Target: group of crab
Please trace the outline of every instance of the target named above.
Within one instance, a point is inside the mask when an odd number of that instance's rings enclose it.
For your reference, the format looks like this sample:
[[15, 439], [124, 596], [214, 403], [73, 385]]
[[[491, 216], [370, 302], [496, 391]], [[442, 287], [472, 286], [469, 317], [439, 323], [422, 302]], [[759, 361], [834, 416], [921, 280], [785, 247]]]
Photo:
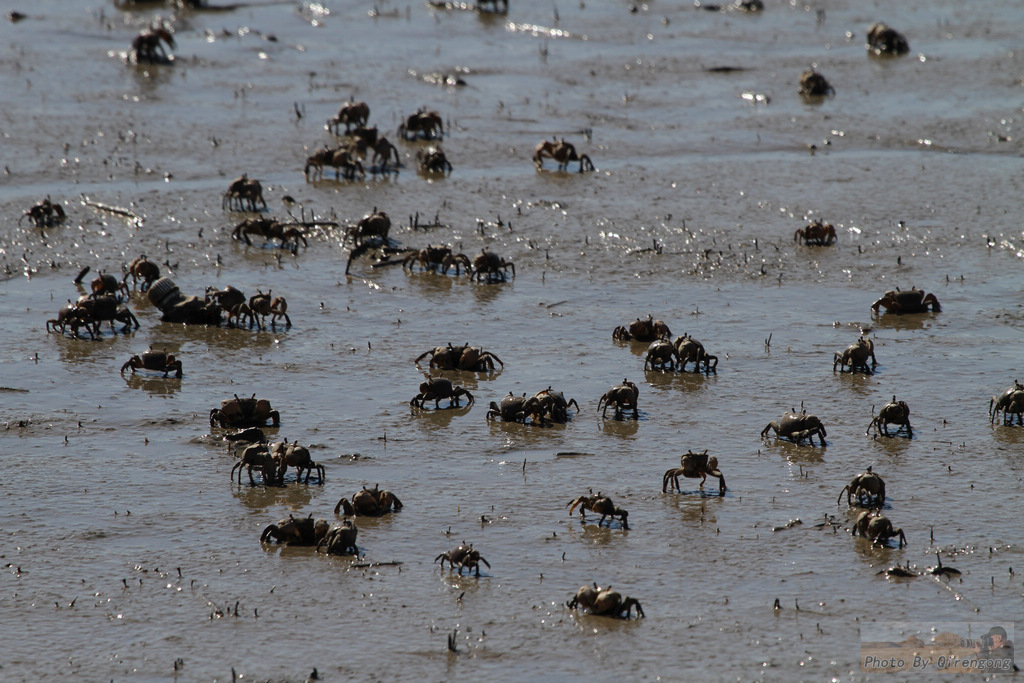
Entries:
[[622, 326], [616, 327], [611, 337], [617, 341], [649, 342], [643, 370], [674, 370], [685, 371], [687, 363], [693, 362], [693, 372], [701, 372], [701, 364], [704, 374], [717, 373], [718, 357], [707, 352], [703, 344], [688, 334], [681, 335], [671, 341], [671, 332], [667, 324], [661, 320], [655, 320], [651, 314], [647, 319], [636, 318], [628, 327]]
[[[869, 54], [878, 57], [893, 57], [903, 55], [909, 52], [909, 45], [905, 35], [881, 22], [876, 22], [867, 30], [867, 42], [866, 46]], [[799, 80], [799, 94], [810, 100], [821, 99], [826, 96], [835, 94], [835, 90], [825, 77], [813, 69], [809, 69], [802, 73]]]
[[287, 312], [287, 300], [282, 296], [272, 296], [272, 290], [265, 293], [258, 289], [257, 293], [247, 298], [243, 292], [228, 284], [222, 291], [212, 287], [207, 287], [204, 300], [217, 306], [226, 314], [228, 326], [242, 327], [243, 323], [250, 329], [255, 325], [258, 330], [264, 330], [268, 324], [267, 320], [269, 316], [269, 327], [274, 328], [279, 318], [283, 318], [286, 327], [290, 328], [292, 324]]
[[[144, 293], [160, 275], [159, 267], [143, 255], [133, 260], [120, 280], [110, 273], [101, 272], [91, 281], [89, 293], [84, 293], [75, 301], [68, 300], [68, 304], [59, 310], [56, 318], [46, 321], [46, 332], [57, 331], [63, 333], [69, 330], [73, 337], [77, 337], [83, 328], [93, 340], [97, 338], [102, 323], [109, 322], [112, 331], [116, 331], [115, 323], [122, 323], [121, 331], [126, 332], [133, 327], [137, 330], [140, 326], [137, 318], [125, 304], [130, 291], [127, 281], [130, 276], [133, 281], [132, 286], [138, 286]], [[87, 267], [79, 277], [88, 272]]]
[[[234, 429], [223, 436], [229, 443], [229, 452], [234, 452], [238, 457], [230, 472], [230, 478], [234, 482], [236, 471], [241, 486], [243, 469], [247, 471], [251, 485], [255, 485], [254, 470], [260, 474], [264, 486], [282, 486], [289, 467], [296, 470], [296, 482], [307, 484], [314, 472], [321, 486], [325, 479], [325, 467], [313, 460], [308, 448], [288, 439], [272, 442], [267, 437], [263, 427], [280, 427], [280, 415], [268, 399], [257, 399], [255, 394], [247, 398], [236, 396], [222, 401], [221, 406], [210, 411], [210, 428]], [[332, 524], [323, 519], [289, 517], [266, 527], [260, 537], [261, 542], [275, 541], [289, 545], [314, 545], [330, 554], [349, 555], [360, 553], [356, 544], [358, 529], [348, 517], [365, 516], [376, 517], [401, 510], [403, 505], [396, 495], [375, 485], [373, 489], [364, 487], [353, 496], [351, 501], [344, 497], [339, 500], [334, 510], [335, 514], [343, 513], [345, 517], [340, 523]]]
[[515, 264], [485, 249], [471, 260], [464, 253], [453, 253], [451, 246], [435, 246], [429, 245], [424, 249], [409, 251], [402, 260], [403, 269], [407, 268], [413, 270], [418, 266], [423, 271], [445, 275], [454, 267], [456, 276], [461, 275], [461, 268], [469, 275], [471, 280], [493, 283], [507, 281], [509, 269], [515, 278]]

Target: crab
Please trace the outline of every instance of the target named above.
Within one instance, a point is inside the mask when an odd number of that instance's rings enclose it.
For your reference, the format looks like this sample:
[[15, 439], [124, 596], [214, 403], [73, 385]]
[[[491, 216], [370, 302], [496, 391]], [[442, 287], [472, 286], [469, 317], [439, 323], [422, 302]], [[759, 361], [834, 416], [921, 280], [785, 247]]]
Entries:
[[569, 408], [575, 406], [578, 414], [580, 408], [575, 399], [566, 399], [564, 393], [560, 391], [554, 391], [550, 385], [547, 389], [540, 391], [526, 402], [530, 405], [526, 407], [527, 412], [538, 414], [544, 419], [557, 423], [563, 424], [569, 421]]
[[429, 147], [417, 152], [418, 165], [420, 173], [429, 174], [440, 174], [451, 173], [453, 169], [452, 165], [440, 147]]
[[921, 313], [928, 312], [929, 308], [934, 312], [941, 312], [941, 307], [935, 295], [915, 288], [907, 291], [902, 291], [898, 289], [886, 291], [883, 296], [874, 302], [870, 308], [877, 313], [880, 307], [884, 307], [887, 313], [903, 314], [910, 313]]
[[359, 555], [359, 550], [356, 544], [358, 529], [352, 520], [346, 519], [338, 524], [332, 524], [323, 537], [317, 544], [316, 552], [320, 552], [323, 547], [327, 554], [338, 555]]
[[630, 619], [633, 607], [636, 608], [637, 618], [644, 617], [645, 615], [639, 601], [630, 597], [625, 597], [610, 588], [601, 588], [595, 582], [592, 586], [584, 586], [579, 589], [573, 598], [565, 604], [571, 609], [581, 607], [593, 615]]
[[324, 165], [334, 167], [336, 174], [336, 180], [340, 180], [343, 176], [345, 180], [355, 180], [357, 175], [361, 177], [365, 176], [365, 171], [360, 161], [351, 148], [347, 147], [330, 148], [326, 146], [307, 157], [304, 169], [304, 175], [308, 181], [322, 179]]
[[663, 370], [665, 369], [674, 370], [675, 366], [676, 350], [672, 343], [666, 339], [658, 339], [649, 345], [644, 365], [644, 370]]
[[443, 139], [444, 129], [442, 117], [435, 111], [420, 108], [416, 113], [411, 115], [398, 127], [397, 133], [403, 140], [414, 140], [421, 134], [424, 139]]
[[347, 516], [365, 516], [378, 517], [393, 511], [398, 512], [404, 507], [402, 503], [394, 494], [387, 490], [380, 490], [376, 483], [374, 489], [369, 489], [365, 486], [354, 495], [351, 502], [346, 498], [341, 498], [334, 509], [335, 515], [342, 511]]
[[540, 419], [543, 415], [537, 413], [540, 409], [539, 404], [526, 398], [525, 392], [522, 396], [516, 396], [510, 392], [501, 400], [500, 405], [492, 401], [486, 414], [486, 420], [496, 419], [525, 423], [527, 418]]
[[[100, 271], [97, 276], [90, 282], [90, 298], [94, 298], [108, 295], [114, 297], [120, 303], [127, 295], [127, 286], [118, 281], [114, 275]], [[122, 292], [125, 292], [125, 297], [122, 297]]]
[[263, 427], [269, 420], [274, 428], [280, 425], [280, 416], [277, 410], [272, 409], [270, 401], [266, 399], [256, 399], [254, 394], [249, 398], [239, 398], [235, 393], [234, 398], [222, 401], [221, 408], [210, 410], [210, 425], [212, 429], [217, 423], [223, 428]]
[[94, 322], [94, 332], [98, 333], [101, 321], [109, 321], [112, 331], [115, 329], [114, 321], [124, 323], [121, 332], [127, 333], [133, 324], [137, 330], [140, 326], [138, 320], [130, 310], [121, 304], [117, 297], [109, 295], [80, 298], [77, 304], [79, 308], [84, 309]]
[[600, 398], [598, 409], [602, 411], [602, 417], [606, 417], [606, 411], [609, 406], [615, 406], [615, 417], [618, 418], [622, 416], [622, 411], [632, 409], [634, 418], [638, 418], [639, 414], [637, 406], [639, 391], [635, 383], [631, 382], [624, 378], [623, 383], [612, 387]]
[[[849, 373], [862, 372], [869, 375], [873, 373], [872, 369], [878, 365], [873, 350], [873, 342], [869, 339], [862, 337], [855, 343], [849, 346], [841, 352], [835, 352], [834, 357], [834, 373], [838, 366], [840, 372], [845, 372], [845, 367], [849, 366]], [[870, 357], [872, 367], [869, 367], [867, 362]]]
[[339, 110], [338, 115], [328, 120], [327, 125], [328, 130], [332, 130], [336, 135], [339, 125], [345, 124], [345, 133], [348, 134], [353, 126], [365, 126], [368, 120], [370, 113], [369, 105], [362, 101], [356, 102], [350, 101], [343, 104]]
[[825, 77], [812, 69], [802, 72], [800, 79], [800, 87], [799, 94], [806, 97], [820, 97], [835, 93], [834, 89], [829, 83]]
[[301, 229], [269, 218], [259, 217], [244, 220], [236, 226], [231, 236], [236, 240], [244, 240], [247, 245], [252, 245], [251, 235], [261, 237], [268, 241], [280, 240], [280, 248], [288, 248], [295, 252], [300, 239], [304, 246], [308, 247], [308, 243]]
[[222, 208], [241, 211], [257, 211], [256, 204], [260, 203], [265, 211], [267, 205], [262, 195], [262, 185], [258, 180], [248, 178], [247, 173], [233, 180], [224, 194], [222, 201]]
[[164, 42], [171, 49], [175, 48], [176, 44], [172, 34], [164, 28], [149, 28], [140, 33], [132, 40], [132, 47], [135, 63], [170, 63], [170, 59], [163, 47]]
[[896, 433], [905, 427], [909, 438], [913, 437], [912, 428], [909, 421], [909, 407], [905, 401], [897, 401], [894, 394], [891, 401], [883, 406], [869, 424], [865, 434], [869, 434], [873, 426], [877, 433], [886, 436], [890, 436], [888, 425], [893, 424], [898, 425]]
[[451, 248], [447, 246], [434, 246], [428, 245], [426, 248], [411, 252], [402, 260], [403, 270], [407, 267], [411, 270], [418, 264], [422, 270], [436, 273], [440, 269], [441, 274], [447, 274], [450, 267], [455, 266], [456, 275], [460, 275], [460, 268], [464, 268], [467, 272], [471, 271], [472, 265], [468, 257], [463, 253], [453, 254]]
[[858, 506], [872, 508], [882, 508], [886, 497], [886, 488], [884, 480], [877, 474], [872, 472], [872, 468], [868, 467], [866, 471], [854, 477], [848, 485], [844, 486], [837, 499], [837, 505], [839, 505], [843, 494], [847, 495], [848, 505], [853, 506], [855, 501]]
[[909, 45], [904, 35], [882, 22], [877, 22], [870, 27], [867, 33], [867, 50], [876, 55], [902, 55], [909, 52]]
[[343, 179], [351, 181], [356, 179], [357, 175], [360, 177], [365, 177], [365, 171], [355, 150], [350, 147], [341, 147], [331, 150], [330, 158], [325, 163], [335, 168], [336, 180]]
[[133, 280], [133, 286], [137, 286], [140, 279], [142, 283], [139, 289], [142, 292], [146, 292], [156, 280], [160, 279], [160, 269], [156, 264], [148, 260], [144, 254], [132, 260], [122, 280], [122, 287], [127, 288], [127, 280], [130, 275]]
[[434, 561], [440, 563], [442, 569], [445, 562], [449, 562], [449, 570], [451, 571], [457, 563], [459, 566], [459, 573], [461, 576], [463, 568], [469, 569], [471, 574], [475, 568], [475, 576], [480, 577], [479, 563], [483, 562], [490, 569], [491, 565], [479, 552], [473, 548], [472, 544], [467, 545], [464, 541], [461, 545], [454, 549], [445, 552], [437, 556]]
[[382, 243], [387, 243], [389, 233], [391, 226], [391, 220], [387, 213], [378, 210], [374, 207], [373, 212], [363, 217], [355, 226], [348, 228], [345, 232], [344, 242], [351, 237], [358, 248], [366, 239], [375, 238]]
[[323, 519], [315, 519], [310, 515], [306, 518], [297, 519], [293, 516], [281, 520], [276, 524], [271, 524], [262, 532], [260, 542], [267, 542], [272, 537], [276, 542], [291, 545], [311, 546], [316, 545], [327, 535], [330, 525], [328, 521]]
[[858, 535], [871, 539], [872, 544], [885, 545], [889, 538], [899, 537], [899, 548], [904, 547], [907, 543], [904, 533], [900, 528], [894, 526], [888, 518], [872, 510], [866, 510], [857, 517], [851, 529], [851, 533], [854, 537]]
[[481, 348], [468, 345], [454, 346], [449, 342], [446, 347], [436, 347], [421, 354], [414, 362], [418, 363], [429, 355], [431, 356], [429, 367], [445, 370], [458, 370], [472, 372], [494, 372], [496, 360], [503, 368], [503, 361], [494, 354]]
[[602, 516], [598, 524], [599, 528], [607, 517], [609, 529], [612, 521], [616, 516], [620, 519], [622, 528], [628, 530], [627, 511], [615, 505], [609, 497], [601, 495], [600, 491], [597, 495], [579, 496], [566, 504], [571, 515], [579, 505], [581, 521], [585, 521], [585, 514], [587, 510]]
[[629, 324], [628, 328], [621, 326], [615, 328], [612, 336], [615, 341], [625, 341], [652, 342], [661, 339], [671, 338], [671, 332], [668, 326], [661, 320], [654, 320], [650, 313], [645, 321], [639, 318]]
[[19, 220], [19, 224], [27, 217], [36, 228], [54, 227], [63, 223], [66, 219], [66, 215], [63, 209], [59, 203], [53, 203], [48, 195], [45, 199], [39, 202], [23, 213]]
[[707, 353], [702, 343], [692, 338], [688, 334], [684, 335], [673, 340], [679, 370], [684, 371], [687, 363], [691, 361], [694, 363], [694, 373], [700, 372], [700, 365], [704, 364], [704, 373], [709, 374], [713, 372], [717, 374], [718, 357]]
[[286, 440], [272, 444], [270, 451], [278, 465], [276, 476], [277, 481], [283, 483], [284, 476], [290, 466], [297, 470], [296, 481], [302, 478], [303, 470], [306, 473], [304, 483], [308, 485], [310, 477], [315, 470], [317, 474], [319, 483], [323, 484], [325, 471], [324, 466], [314, 462], [308, 449], [295, 442], [290, 443]]
[[513, 279], [516, 275], [514, 264], [506, 259], [484, 249], [473, 260], [471, 278], [479, 281], [484, 280], [489, 283], [507, 281], [507, 269], [511, 269]]
[[183, 374], [181, 361], [176, 359], [174, 355], [163, 352], [158, 352], [150, 350], [139, 355], [133, 355], [121, 368], [120, 373], [124, 373], [126, 369], [130, 369], [133, 375], [138, 367], [163, 373], [164, 378], [173, 370], [176, 378], [181, 378]]
[[1003, 412], [1003, 425], [1012, 424], [1013, 415], [1017, 415], [1018, 423], [1024, 426], [1024, 386], [1016, 379], [1014, 385], [997, 396], [991, 397], [989, 410], [991, 423], [995, 423], [996, 417], [999, 412]]
[[268, 444], [264, 442], [250, 444], [243, 449], [239, 459], [233, 466], [229, 477], [233, 482], [236, 469], [238, 473], [238, 482], [241, 486], [242, 469], [246, 468], [250, 481], [250, 485], [255, 486], [255, 481], [253, 475], [253, 470], [259, 470], [262, 475], [264, 486], [274, 486], [280, 483], [277, 477], [278, 462], [270, 451]]
[[542, 169], [545, 156], [558, 162], [558, 171], [566, 171], [569, 163], [573, 161], [579, 161], [579, 172], [594, 171], [594, 165], [587, 154], [579, 155], [573, 145], [562, 139], [555, 141], [543, 141], [536, 146], [534, 154], [532, 158], [538, 171]]
[[825, 223], [819, 219], [816, 219], [804, 227], [795, 231], [794, 236], [794, 241], [800, 243], [810, 246], [829, 246], [836, 241], [837, 237], [835, 229], [833, 225], [829, 223]]
[[264, 293], [259, 289], [256, 294], [250, 297], [248, 304], [251, 319], [256, 322], [258, 329], [262, 330], [266, 325], [266, 317], [270, 315], [270, 327], [276, 327], [276, 321], [279, 317], [283, 317], [288, 328], [292, 326], [290, 318], [287, 314], [287, 301], [283, 296], [271, 297], [271, 291]]
[[46, 321], [46, 329], [48, 333], [58, 328], [63, 333], [70, 327], [73, 336], [77, 338], [79, 329], [85, 328], [91, 338], [95, 339], [94, 327], [96, 326], [95, 321], [87, 311], [76, 304], [69, 301], [58, 313], [56, 319], [50, 319]]
[[205, 294], [205, 300], [208, 302], [214, 302], [221, 307], [223, 311], [230, 314], [238, 305], [246, 303], [246, 298], [244, 293], [228, 284], [223, 290], [218, 290], [213, 287], [207, 287]]
[[822, 446], [825, 446], [826, 429], [817, 416], [803, 413], [788, 412], [778, 421], [772, 421], [761, 431], [761, 438], [765, 437], [769, 430], [774, 430], [777, 437], [791, 440], [798, 444], [805, 440], [809, 440], [810, 444], [814, 445], [813, 437], [816, 435], [820, 437]]
[[682, 491], [679, 482], [679, 477], [696, 478], [701, 477], [699, 488], [703, 489], [707, 476], [710, 475], [719, 478], [719, 492], [724, 494], [726, 487], [724, 476], [718, 468], [718, 462], [716, 457], [708, 457], [706, 448], [702, 453], [695, 453], [690, 450], [681, 456], [681, 467], [666, 471], [663, 476], [663, 492], [667, 492], [671, 481], [675, 490]]
[[431, 378], [419, 385], [419, 393], [410, 401], [410, 405], [421, 408], [425, 408], [425, 401], [435, 400], [435, 409], [439, 408], [439, 400], [444, 399], [449, 399], [451, 408], [458, 407], [461, 396], [467, 397], [469, 405], [475, 401], [470, 392], [460, 386], [454, 386], [451, 381], [445, 378]]
[[223, 434], [225, 440], [229, 442], [229, 453], [233, 444], [240, 446], [247, 444], [261, 443], [267, 441], [265, 432], [258, 427], [250, 427]]

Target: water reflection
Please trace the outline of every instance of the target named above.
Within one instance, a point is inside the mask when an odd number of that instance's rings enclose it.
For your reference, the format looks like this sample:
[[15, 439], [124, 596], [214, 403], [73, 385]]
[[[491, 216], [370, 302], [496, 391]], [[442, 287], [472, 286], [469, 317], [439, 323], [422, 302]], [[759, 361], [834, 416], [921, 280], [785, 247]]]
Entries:
[[[631, 437], [636, 435], [639, 429], [640, 420], [629, 417], [610, 417], [608, 418], [599, 418], [600, 427], [602, 432], [611, 436], [624, 437]], [[644, 416], [644, 412], [642, 410], [639, 415]]]
[[135, 373], [125, 372], [123, 377], [127, 386], [132, 389], [141, 389], [155, 396], [171, 397], [181, 389], [181, 379], [170, 376], [166, 378], [162, 377], [162, 373], [146, 374], [150, 371], [140, 370]]
[[611, 522], [611, 526], [599, 526], [600, 515], [585, 520], [576, 519], [568, 523], [568, 534], [571, 539], [591, 545], [606, 546], [610, 545], [613, 541], [617, 542], [629, 533], [629, 529], [623, 529], [621, 523], [617, 520]]
[[909, 331], [927, 329], [931, 327], [936, 317], [941, 314], [931, 313], [905, 314], [901, 315], [893, 313], [872, 313], [872, 323], [861, 326], [865, 331], [870, 330], [872, 326], [877, 329], [881, 329], [897, 331]]
[[705, 390], [717, 382], [717, 374], [706, 375], [701, 372], [682, 372], [651, 370], [646, 370], [644, 375], [646, 383], [652, 387], [661, 390], [679, 390], [687, 392], [696, 392]]
[[662, 495], [667, 505], [675, 509], [678, 513], [680, 521], [715, 524], [719, 523], [713, 509], [709, 515], [708, 507], [710, 502], [721, 497], [716, 491], [713, 495], [707, 492], [698, 491], [699, 496], [695, 498], [691, 495], [670, 493]]
[[768, 450], [774, 450], [778, 452], [787, 460], [793, 463], [820, 463], [824, 461], [825, 446], [813, 446], [805, 444], [796, 444], [780, 438], [775, 438], [772, 442], [767, 444]]
[[[262, 484], [260, 477], [256, 477], [256, 485], [251, 485], [244, 477], [242, 484], [231, 484], [231, 495], [251, 511], [265, 513], [271, 508], [285, 507], [296, 517], [309, 515], [307, 509], [314, 499], [319, 487], [313, 485], [293, 484], [286, 486], [266, 486]], [[269, 523], [278, 523], [277, 519]]]
[[[471, 404], [454, 407], [448, 407], [442, 406], [436, 409], [432, 406], [421, 408], [410, 406], [410, 412], [417, 425], [429, 432], [450, 428], [454, 419], [466, 416], [472, 409]], [[442, 399], [443, 403], [448, 399]]]

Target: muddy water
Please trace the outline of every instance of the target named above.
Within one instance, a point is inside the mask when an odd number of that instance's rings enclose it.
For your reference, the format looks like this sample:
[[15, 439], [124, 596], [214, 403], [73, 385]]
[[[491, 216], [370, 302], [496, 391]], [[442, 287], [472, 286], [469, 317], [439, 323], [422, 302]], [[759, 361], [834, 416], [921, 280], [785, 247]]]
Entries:
[[[1022, 608], [1020, 506], [1022, 431], [988, 424], [987, 400], [1021, 375], [1021, 296], [1019, 10], [1015, 3], [769, 4], [764, 14], [714, 13], [674, 4], [516, 2], [506, 18], [395, 3], [256, 4], [228, 11], [119, 10], [111, 4], [40, 0], [21, 23], [3, 23], [0, 216], [3, 467], [1, 490], [3, 679], [162, 680], [185, 680], [303, 680], [315, 666], [325, 680], [370, 679], [859, 679], [859, 628], [864, 621], [1009, 621]], [[225, 285], [286, 295], [293, 328], [262, 331], [171, 326], [137, 293], [130, 303], [142, 328], [92, 341], [45, 333], [82, 266], [114, 272], [144, 252], [190, 294]], [[347, 277], [341, 232], [320, 229], [296, 255], [230, 240], [240, 215], [221, 210], [222, 191], [242, 171], [263, 181], [272, 217], [300, 211], [347, 224], [379, 206], [396, 220], [391, 239], [408, 248], [445, 242], [472, 256], [485, 246], [515, 263], [517, 278], [498, 286], [356, 262]], [[441, 111], [450, 130], [442, 144], [456, 170], [445, 179], [415, 173], [416, 143], [397, 143], [406, 165], [398, 176], [306, 183], [301, 170], [308, 151], [333, 141], [323, 124], [349, 96], [369, 102], [372, 122], [388, 133], [420, 105]], [[268, 397], [283, 415], [278, 435], [312, 445], [327, 482], [267, 489], [227, 483], [233, 460], [206, 415], [234, 393]], [[360, 569], [353, 560], [258, 544], [262, 528], [290, 514], [330, 517], [337, 500], [375, 482], [397, 493], [407, 507], [389, 518], [358, 521], [363, 562], [402, 563]], [[409, 408], [423, 375], [412, 359], [448, 341], [481, 344], [505, 361], [499, 373], [454, 377], [477, 401], [454, 411]], [[612, 328], [649, 313], [702, 340], [720, 359], [717, 375], [643, 372], [644, 346], [611, 341]], [[888, 481], [887, 515], [908, 534], [907, 549], [879, 549], [843, 533], [850, 515], [834, 503], [841, 486], [869, 464]], [[543, 429], [485, 421], [488, 402], [554, 385], [582, 407], [568, 425]], [[642, 601], [647, 617], [634, 623], [577, 615], [563, 606], [577, 587], [596, 580]], [[690, 447], [717, 455], [730, 487], [722, 498], [686, 479], [683, 494], [661, 494], [659, 477]], [[128, 67], [121, 55], [141, 28], [159, 17], [174, 22], [174, 66]], [[829, 429], [826, 448], [759, 440], [764, 424], [801, 403]], [[595, 174], [535, 172], [529, 158], [537, 141], [562, 135], [595, 161]], [[892, 286], [918, 286], [939, 296], [941, 314], [872, 318], [869, 303]], [[591, 489], [629, 510], [630, 530], [581, 525], [564, 504]], [[911, 405], [915, 439], [864, 437], [871, 415], [894, 394]], [[151, 345], [180, 355], [186, 377], [119, 376], [119, 366]], [[831, 359], [863, 330], [873, 339], [880, 365], [875, 376], [833, 374]], [[879, 18], [907, 33], [912, 54], [892, 61], [867, 58], [862, 35]], [[640, 385], [639, 420], [600, 419], [598, 398], [624, 376]], [[478, 580], [438, 570], [431, 560], [466, 539], [492, 564]], [[887, 581], [878, 571], [896, 562], [932, 567], [937, 551], [963, 578]], [[814, 216], [835, 224], [840, 240], [829, 249], [796, 246], [791, 235]], [[17, 220], [48, 194], [69, 213], [65, 227], [39, 230]], [[832, 81], [837, 96], [810, 103], [796, 95], [798, 73], [813, 64]], [[123, 207], [142, 218], [138, 223], [84, 202]], [[407, 217], [416, 213], [443, 226], [413, 231]], [[443, 74], [457, 74], [466, 86], [436, 85]], [[814, 527], [828, 513], [845, 527]]]

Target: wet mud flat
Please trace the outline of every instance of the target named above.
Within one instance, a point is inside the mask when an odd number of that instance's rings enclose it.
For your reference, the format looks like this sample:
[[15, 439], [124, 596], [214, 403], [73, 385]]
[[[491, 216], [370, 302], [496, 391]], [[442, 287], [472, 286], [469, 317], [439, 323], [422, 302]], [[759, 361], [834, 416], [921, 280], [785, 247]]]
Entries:
[[[710, 12], [689, 6], [513, 2], [507, 15], [393, 2], [370, 6], [255, 3], [228, 11], [179, 11], [162, 4], [35, 2], [21, 22], [3, 24], [0, 82], [7, 93], [0, 186], [0, 294], [6, 315], [0, 334], [0, 427], [7, 466], [0, 482], [2, 601], [12, 641], [0, 670], [4, 679], [228, 680], [233, 671], [256, 680], [382, 678], [571, 678], [861, 679], [860, 622], [1012, 620], [1021, 595], [1019, 509], [1023, 429], [989, 423], [988, 400], [1021, 377], [1020, 89], [1019, 12], [1012, 3], [911, 3], [885, 11], [843, 3], [823, 9], [770, 2], [762, 13]], [[84, 266], [115, 274], [143, 253], [189, 295], [228, 286], [286, 296], [293, 325], [259, 330], [169, 324], [137, 289], [127, 303], [141, 327], [92, 340], [45, 332], [45, 323], [81, 291], [71, 282]], [[271, 436], [308, 444], [327, 481], [269, 487], [228, 482], [234, 460], [208, 414], [233, 395], [267, 397], [282, 416]], [[391, 214], [391, 243], [411, 250], [444, 243], [472, 258], [486, 248], [515, 263], [516, 277], [496, 285], [354, 259], [342, 232], [376, 207]], [[369, 103], [370, 119], [398, 148], [401, 172], [306, 182], [302, 167], [313, 150], [340, 142], [324, 125], [349, 97]], [[359, 559], [258, 542], [262, 530], [290, 515], [330, 519], [338, 500], [377, 484], [398, 494], [405, 509], [379, 518], [357, 518]], [[720, 361], [714, 374], [643, 370], [647, 344], [612, 341], [612, 329], [650, 314], [701, 341]], [[223, 192], [242, 172], [262, 182], [268, 217], [338, 223], [304, 232], [309, 244], [290, 251], [230, 238], [246, 214], [225, 210]], [[493, 373], [444, 373], [475, 398], [453, 409], [409, 406], [429, 371], [413, 359], [448, 342], [481, 346], [504, 361]], [[835, 505], [840, 489], [869, 465], [887, 481], [886, 515], [907, 534], [907, 547], [878, 547], [847, 532], [859, 510]], [[543, 427], [485, 420], [489, 402], [550, 387], [579, 402], [567, 424]], [[577, 613], [564, 604], [591, 581], [641, 601], [646, 617], [627, 621]], [[802, 405], [828, 428], [825, 448], [758, 437], [765, 424]], [[681, 492], [662, 493], [660, 477], [689, 449], [717, 457], [730, 488], [683, 478]], [[174, 28], [173, 64], [128, 65], [123, 58], [136, 35], [159, 19]], [[539, 141], [564, 137], [594, 161], [594, 173], [536, 171], [530, 157]], [[896, 286], [935, 293], [943, 311], [910, 316], [872, 315], [869, 304]], [[567, 503], [593, 490], [629, 511], [629, 529], [568, 515]], [[871, 417], [894, 396], [909, 403], [914, 438], [865, 436]], [[863, 33], [879, 19], [907, 33], [911, 54], [888, 60], [867, 57]], [[832, 372], [833, 356], [863, 335], [871, 338], [879, 364], [872, 375]], [[601, 418], [597, 400], [625, 377], [639, 385], [638, 418]], [[443, 114], [444, 140], [404, 142], [396, 128], [421, 106]], [[117, 370], [151, 346], [183, 360], [183, 378]], [[465, 540], [488, 559], [479, 578], [439, 568], [432, 560]], [[794, 242], [794, 232], [818, 217], [836, 226], [835, 245], [811, 248]], [[830, 80], [836, 95], [808, 101], [797, 94], [799, 74], [812, 65]], [[67, 215], [61, 226], [38, 229], [21, 215], [48, 195]], [[453, 166], [451, 174], [417, 174], [416, 152], [440, 144]], [[960, 576], [927, 574], [939, 554]], [[921, 575], [880, 574], [898, 562]]]

